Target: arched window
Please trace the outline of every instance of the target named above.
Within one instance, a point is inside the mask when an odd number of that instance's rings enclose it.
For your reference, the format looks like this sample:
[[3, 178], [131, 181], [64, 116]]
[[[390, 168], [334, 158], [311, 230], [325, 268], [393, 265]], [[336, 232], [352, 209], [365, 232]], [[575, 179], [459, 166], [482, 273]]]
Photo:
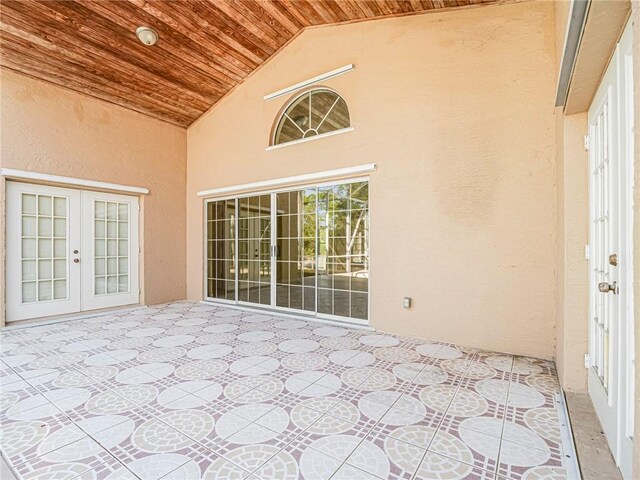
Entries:
[[347, 105], [343, 98], [332, 90], [325, 88], [318, 88], [303, 93], [295, 98], [287, 105], [279, 119], [274, 132], [272, 145], [277, 145], [328, 133], [350, 127], [350, 119]]

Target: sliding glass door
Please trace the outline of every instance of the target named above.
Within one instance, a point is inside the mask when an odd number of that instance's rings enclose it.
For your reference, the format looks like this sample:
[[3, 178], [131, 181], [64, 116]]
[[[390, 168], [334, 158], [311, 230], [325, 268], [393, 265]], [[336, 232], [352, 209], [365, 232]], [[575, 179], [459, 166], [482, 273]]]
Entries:
[[238, 253], [239, 261], [238, 284], [238, 301], [264, 305], [271, 305], [271, 275], [272, 269], [271, 228], [272, 221], [271, 194], [247, 197], [238, 199], [239, 208], [238, 223]]
[[368, 319], [369, 246], [368, 241], [369, 221], [368, 198], [368, 181], [344, 184], [324, 186], [318, 188], [318, 215], [319, 219], [318, 230], [318, 313], [361, 319]]
[[222, 200], [212, 200], [207, 202], [207, 253], [206, 298], [227, 300], [241, 304], [253, 304], [280, 310], [298, 311], [327, 318], [346, 319], [362, 322], [368, 320], [369, 236], [368, 180], [302, 187], [297, 189], [264, 193]]
[[286, 308], [315, 312], [316, 298], [315, 286], [316, 270], [316, 227], [317, 188], [284, 192], [276, 193], [277, 210], [276, 223], [277, 227], [276, 240], [276, 306]]
[[207, 202], [207, 244], [206, 248], [207, 254], [206, 290], [208, 298], [224, 299], [236, 301], [236, 199]]

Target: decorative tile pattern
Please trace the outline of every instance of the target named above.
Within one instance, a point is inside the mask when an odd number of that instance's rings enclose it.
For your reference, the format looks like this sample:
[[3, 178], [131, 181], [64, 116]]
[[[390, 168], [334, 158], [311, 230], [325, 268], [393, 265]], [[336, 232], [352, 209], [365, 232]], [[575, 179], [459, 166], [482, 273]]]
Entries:
[[565, 479], [559, 422], [553, 398], [558, 389], [553, 363], [429, 341], [201, 304], [178, 302], [126, 313], [3, 331], [0, 352], [0, 450], [20, 479], [249, 479], [253, 480], [472, 479], [530, 480], [540, 478]]

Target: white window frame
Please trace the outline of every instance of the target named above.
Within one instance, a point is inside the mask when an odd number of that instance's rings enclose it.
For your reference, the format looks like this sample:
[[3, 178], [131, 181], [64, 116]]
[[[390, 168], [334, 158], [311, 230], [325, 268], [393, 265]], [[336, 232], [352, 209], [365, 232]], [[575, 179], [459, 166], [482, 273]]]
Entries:
[[[208, 296], [207, 283], [208, 278], [207, 273], [207, 205], [212, 202], [243, 198], [264, 195], [271, 195], [284, 192], [311, 187], [317, 188], [334, 185], [368, 181], [369, 187], [369, 200], [371, 196], [371, 181], [369, 176], [360, 176], [347, 178], [339, 178], [323, 182], [313, 182], [282, 187], [274, 189], [267, 189], [209, 197], [204, 200], [203, 217], [203, 243], [202, 298], [207, 302], [252, 309], [275, 313], [287, 313], [312, 319], [327, 320], [336, 322], [340, 324], [360, 326], [369, 326], [371, 322], [371, 288], [372, 282], [371, 269], [369, 270], [367, 300], [367, 319], [361, 319], [317, 312], [317, 283], [315, 288], [316, 302], [316, 311], [314, 312], [273, 305], [262, 305], [238, 301], [238, 275], [236, 270], [235, 282], [236, 288], [236, 300], [221, 299]], [[236, 223], [235, 241], [236, 245], [236, 256], [238, 251], [238, 223]], [[271, 237], [273, 242], [275, 238], [275, 230], [272, 225]], [[369, 250], [371, 250], [371, 237], [368, 238]], [[368, 221], [371, 225], [371, 216]], [[236, 212], [238, 205], [236, 200]], [[275, 286], [272, 280], [271, 286]], [[272, 276], [274, 271], [272, 266]]]
[[[273, 125], [270, 141], [270, 145], [265, 149], [268, 151], [287, 146], [294, 145], [353, 131], [354, 129], [351, 123], [351, 113], [348, 105], [344, 97], [334, 89], [327, 87], [318, 85], [309, 88], [301, 92], [289, 100], [281, 110], [280, 114], [277, 118]], [[296, 123], [288, 116], [287, 112], [291, 106], [301, 98], [316, 91], [325, 91], [333, 93], [338, 97], [334, 103], [325, 114], [318, 127], [321, 125], [340, 99], [344, 101], [347, 108], [347, 112], [349, 117], [349, 126], [321, 134], [281, 143], [276, 143], [276, 137], [279, 131], [279, 127], [284, 121], [286, 116], [291, 122]], [[311, 102], [308, 107], [311, 108]]]

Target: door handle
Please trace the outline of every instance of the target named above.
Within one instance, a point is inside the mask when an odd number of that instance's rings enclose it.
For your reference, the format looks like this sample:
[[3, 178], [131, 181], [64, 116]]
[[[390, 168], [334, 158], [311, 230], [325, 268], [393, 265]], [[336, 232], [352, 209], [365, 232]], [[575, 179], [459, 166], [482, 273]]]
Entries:
[[615, 281], [611, 284], [610, 284], [606, 282], [602, 282], [598, 283], [598, 288], [599, 292], [604, 293], [609, 293], [618, 294], [619, 290], [619, 288], [616, 281]]
[[80, 260], [79, 258], [75, 258], [74, 257], [73, 262], [77, 264], [78, 262], [79, 264]]

